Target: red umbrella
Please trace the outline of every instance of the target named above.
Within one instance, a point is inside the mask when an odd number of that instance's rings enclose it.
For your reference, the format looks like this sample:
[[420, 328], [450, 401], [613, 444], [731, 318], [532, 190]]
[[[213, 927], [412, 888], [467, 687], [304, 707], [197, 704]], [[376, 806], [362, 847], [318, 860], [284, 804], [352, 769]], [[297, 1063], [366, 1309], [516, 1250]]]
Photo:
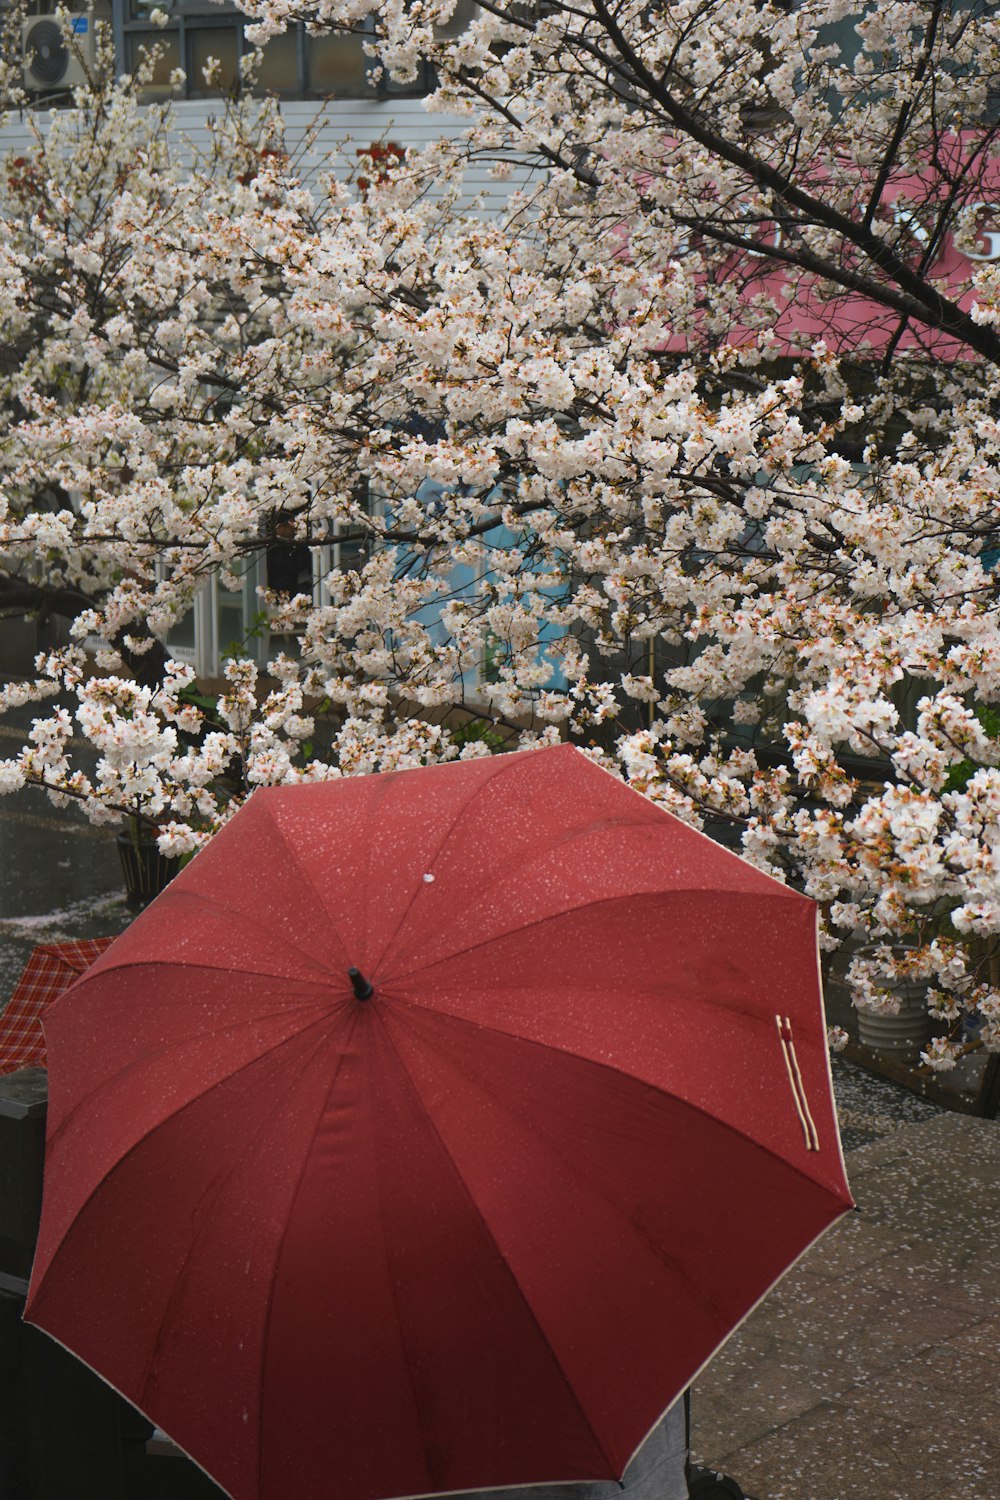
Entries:
[[114, 940], [110, 937], [35, 946], [32, 951], [6, 1007], [0, 1015], [0, 1075], [30, 1067], [46, 1067], [46, 1055], [42, 1016], [48, 1005], [83, 973]]
[[791, 1262], [850, 1205], [831, 1095], [818, 974], [815, 906], [657, 808], [569, 746], [414, 771], [260, 791], [49, 1014], [50, 1101], [45, 1203], [27, 1315], [101, 1373], [239, 1500], [348, 1500], [617, 1476], [663, 1410]]

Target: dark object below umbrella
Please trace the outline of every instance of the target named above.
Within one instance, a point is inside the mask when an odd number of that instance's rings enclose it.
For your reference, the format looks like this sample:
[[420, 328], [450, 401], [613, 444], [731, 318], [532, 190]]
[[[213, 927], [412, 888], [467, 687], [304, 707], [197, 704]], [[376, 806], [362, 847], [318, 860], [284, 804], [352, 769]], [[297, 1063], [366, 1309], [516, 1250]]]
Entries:
[[179, 860], [168, 858], [162, 854], [155, 839], [137, 837], [131, 830], [122, 830], [115, 836], [125, 882], [127, 902], [130, 907], [143, 908], [162, 892], [181, 868]]
[[89, 1362], [240, 1500], [346, 1500], [619, 1478], [664, 1410], [789, 1264], [850, 1205], [830, 1090], [812, 903], [745, 864], [565, 746], [416, 771], [259, 791], [49, 1014], [50, 1101], [46, 1196], [27, 1316]]

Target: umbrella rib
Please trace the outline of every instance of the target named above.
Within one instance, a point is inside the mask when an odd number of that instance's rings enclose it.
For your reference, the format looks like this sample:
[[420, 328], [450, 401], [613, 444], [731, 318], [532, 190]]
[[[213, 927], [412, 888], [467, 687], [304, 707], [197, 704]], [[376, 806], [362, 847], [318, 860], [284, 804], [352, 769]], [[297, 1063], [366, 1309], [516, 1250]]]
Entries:
[[331, 928], [340, 944], [343, 955], [350, 961], [350, 950], [332, 917], [295, 845], [289, 838], [285, 830], [274, 815], [270, 811], [270, 804], [264, 799], [262, 806], [286, 851], [290, 854], [297, 870], [313, 895], [317, 908], [323, 919]]
[[[215, 911], [227, 918], [236, 919], [235, 926], [249, 924], [255, 932], [261, 931], [278, 940], [279, 944], [315, 966], [315, 960], [313, 955], [292, 941], [282, 932], [267, 924], [256, 914], [252, 917], [247, 916], [240, 907], [226, 904], [216, 895], [199, 891], [195, 892], [168, 887], [164, 895], [173, 904], [189, 901], [194, 901]], [[284, 836], [279, 825], [271, 820], [284, 842]], [[330, 920], [321, 903], [320, 910], [325, 919]]]
[[[385, 1037], [410, 1085], [414, 1098], [450, 1165], [455, 1179], [483, 1230], [509, 1274], [510, 1281], [531, 1322], [545, 1345], [550, 1351], [561, 1376], [586, 1428], [591, 1434], [598, 1449], [607, 1461], [610, 1469], [614, 1471], [615, 1466], [592, 1422], [558, 1354], [551, 1344], [514, 1271], [506, 1259], [473, 1195], [423, 1099], [419, 1089], [383, 1018], [380, 1014], [378, 1019]], [[401, 1330], [400, 1335], [409, 1376], [409, 1365]]]
[[[428, 868], [432, 868], [458, 827], [465, 819], [471, 806], [486, 791], [493, 788], [498, 779], [513, 772], [515, 755], [495, 757], [500, 763], [493, 775], [475, 786], [468, 796], [453, 813], [450, 822], [433, 854], [429, 857]], [[395, 927], [384, 943], [375, 968], [380, 964], [392, 946], [405, 923], [414, 904], [422, 889], [422, 885], [417, 884]]]
[[[298, 1178], [273, 1259], [272, 1275], [265, 1304], [266, 1308], [261, 1343], [261, 1357], [260, 1396], [258, 1407], [257, 1462], [258, 1486], [262, 1491], [263, 1479], [264, 1427], [264, 1381], [263, 1374], [267, 1364], [267, 1353], [278, 1273], [283, 1253], [310, 1159], [308, 1150], [299, 1168]], [[359, 1018], [359, 1009], [355, 1005], [346, 1039], [338, 1054], [329, 1087], [325, 1092], [317, 1120], [322, 1119], [334, 1090]]]
[[[88, 1194], [82, 1203], [78, 1206], [73, 1218], [74, 1223], [78, 1222], [80, 1215], [95, 1196], [116, 1171], [138, 1151], [148, 1137], [149, 1132], [143, 1137], [135, 1141], [129, 1148], [114, 1164], [109, 1171], [105, 1172], [99, 1181]], [[186, 1101], [157, 1123], [155, 1128], [158, 1129], [182, 1113], [184, 1109], [197, 1100], [206, 1096], [216, 1084], [211, 1086], [189, 1100]], [[52, 1269], [59, 1257], [61, 1252], [65, 1246], [66, 1241], [64, 1237], [56, 1249], [46, 1269], [45, 1274], [47, 1276], [51, 1273]], [[236, 1076], [260, 1060], [260, 1055], [259, 1057], [250, 1060], [227, 1076], [227, 1080]], [[286, 1039], [286, 1042], [280, 1044], [271, 1050], [269, 1054], [273, 1056], [282, 1047], [294, 1040], [298, 1040], [305, 1032], [297, 1032], [294, 1037]], [[143, 1377], [143, 1400], [149, 1377], [149, 1364], [147, 1364], [146, 1371]], [[311, 1062], [322, 1047], [325, 1037], [311, 1053], [308, 1061]], [[326, 1017], [320, 1017], [313, 1025], [320, 1025]], [[47, 1149], [50, 1147], [55, 1137], [54, 1135], [47, 1143]], [[161, 1330], [166, 1319], [167, 1313], [165, 1313], [160, 1325]], [[168, 1307], [173, 1303], [175, 1294], [172, 1293]], [[185, 1259], [185, 1265], [189, 1263], [190, 1253]], [[300, 1070], [296, 1083], [301, 1076], [302, 1070]], [[150, 1363], [155, 1355], [155, 1350], [154, 1354], [151, 1358]], [[135, 1403], [141, 1405], [140, 1400]], [[227, 1173], [227, 1181], [230, 1174]]]
[[[555, 849], [562, 849], [595, 832], [607, 829], [650, 827], [647, 819], [623, 815], [610, 818], [596, 818], [582, 826], [566, 831], [557, 838], [550, 839], [540, 848], [536, 845], [501, 866], [491, 865], [488, 884], [474, 894], [462, 908], [449, 907], [448, 914], [449, 925], [457, 929], [461, 926], [466, 914], [476, 901], [484, 899], [499, 885], [510, 882], [534, 861], [549, 856]], [[402, 928], [421, 889], [418, 885], [392, 936], [385, 944], [380, 962], [384, 960]], [[464, 816], [466, 808], [462, 808], [449, 832], [431, 859], [428, 868], [432, 869], [460, 818]]]
[[[202, 1216], [198, 1229], [190, 1242], [168, 1298], [157, 1332], [153, 1348], [142, 1377], [140, 1404], [145, 1398], [163, 1331], [182, 1292], [197, 1245], [206, 1232], [211, 1214], [210, 1207]], [[243, 1153], [221, 1180], [211, 1182], [198, 1205], [199, 1210], [209, 1197], [213, 1206], [225, 1188], [239, 1169], [251, 1149], [260, 1139], [280, 1105], [276, 1104], [267, 1116], [258, 1120], [258, 1125], [245, 1145]], [[303, 1075], [329, 1039], [324, 1035], [298, 1069], [294, 1080], [283, 1093], [281, 1104], [297, 1088]]]
[[[723, 1315], [723, 1311], [693, 1282], [689, 1273], [667, 1250], [638, 1228], [616, 1200], [607, 1194], [603, 1188], [583, 1173], [575, 1162], [566, 1157], [563, 1151], [544, 1135], [540, 1134], [540, 1139], [544, 1139], [547, 1147], [569, 1173], [578, 1180], [584, 1182], [590, 1190], [624, 1220], [641, 1241], [653, 1248], [654, 1255], [669, 1265], [682, 1283], [711, 1314], [718, 1317]], [[654, 1094], [663, 1093], [653, 1085], [646, 1083], [605, 1064], [595, 1063], [596, 1068], [605, 1068], [616, 1076], [621, 1077]], [[475, 1084], [502, 1112], [509, 1113], [504, 1097], [491, 1090], [479, 1079]], [[433, 1127], [433, 1121], [425, 1108], [425, 1113]], [[713, 1116], [707, 1116], [716, 1123], [721, 1123]], [[778, 1157], [779, 1162], [787, 1166], [783, 1158]], [[666, 1095], [670, 1100], [675, 1100], [676, 1096]], [[530, 1045], [546, 1046], [528, 1041]], [[706, 1111], [701, 1110], [697, 1112], [706, 1115]], [[442, 1139], [442, 1149], [447, 1149]], [[456, 1174], [460, 1176], [456, 1165]], [[575, 1054], [562, 1054], [570, 1056]]]
[[[494, 933], [481, 940], [422, 963], [418, 961], [413, 968], [383, 975], [383, 983], [393, 983], [427, 973], [437, 966], [481, 949], [516, 934], [524, 933], [574, 914], [622, 903], [629, 903], [643, 897], [658, 897], [685, 895], [696, 892], [717, 897], [720, 893], [718, 887], [692, 886], [677, 887], [673, 890], [644, 890], [621, 892], [614, 895], [587, 900], [547, 914], [532, 921], [524, 921], [501, 932]], [[771, 901], [770, 894], [750, 897], [744, 892], [733, 891], [742, 900], [750, 899]]]
[[[422, 1004], [407, 997], [406, 1005], [434, 1017], [447, 1016], [449, 1020], [463, 1026], [482, 1029], [495, 1035], [514, 1040], [524, 1045], [541, 1048], [561, 1056], [575, 1057], [591, 1066], [608, 1072], [671, 1098], [684, 1108], [700, 1115], [744, 1140], [753, 1147], [815, 1185], [815, 1179], [807, 1170], [798, 1168], [777, 1151], [761, 1142], [737, 1125], [721, 1119], [706, 1108], [611, 1064], [606, 1061], [583, 1056], [553, 1042], [531, 1037], [439, 1008]], [[769, 1033], [773, 1022], [773, 1015], [767, 1022], [748, 1011], [740, 1011], [750, 1019], [760, 1022], [761, 1028]]]
[[[99, 980], [110, 973], [122, 973], [131, 969], [161, 969], [165, 961], [169, 963], [172, 969], [241, 975], [286, 981], [329, 988], [330, 982], [329, 970], [317, 969], [317, 978], [297, 976], [284, 972], [278, 972], [257, 968], [242, 968], [229, 963], [212, 964], [203, 960], [188, 960], [181, 956], [166, 960], [158, 958], [126, 959], [92, 975], [87, 970], [83, 973], [90, 979]], [[75, 992], [79, 993], [83, 986], [74, 985]]]
[[[264, 1055], [271, 1055], [298, 1039], [313, 1026], [321, 1023], [329, 1014], [329, 1007], [316, 1020], [277, 1043], [271, 1044], [226, 1075], [224, 1079], [217, 1079], [185, 1101], [151, 1128], [157, 1129], [195, 1102], [207, 1095], [222, 1082], [227, 1082], [258, 1062]], [[47, 1138], [47, 1150], [55, 1143], [78, 1113], [87, 1103], [107, 1089], [106, 1079], [80, 1098]], [[256, 1013], [242, 1021], [198, 1033], [198, 1041], [210, 1037], [217, 1037], [269, 1018], [289, 1014], [289, 1010], [284, 1009], [263, 1015]], [[125, 1077], [146, 1065], [147, 1059], [137, 1059], [115, 1074], [116, 1079]], [[143, 1136], [118, 1161], [124, 1161], [142, 1142]], [[295, 1009], [309, 1009], [307, 1005]]]
[[[410, 1356], [404, 1332], [395, 1278], [391, 1274], [388, 1278], [398, 1338], [417, 1427], [426, 1452], [425, 1426]], [[391, 1242], [388, 1236], [384, 1210], [384, 1197], [377, 1170], [373, 1175], [381, 1234], [381, 1245], [388, 1248]], [[383, 1020], [379, 1014], [378, 1019], [383, 1034], [395, 1054], [415, 1096], [419, 1097], [408, 1071], [393, 1044]], [[384, 1258], [388, 1260], [387, 1248]], [[431, 1482], [429, 1489], [434, 1488]]]

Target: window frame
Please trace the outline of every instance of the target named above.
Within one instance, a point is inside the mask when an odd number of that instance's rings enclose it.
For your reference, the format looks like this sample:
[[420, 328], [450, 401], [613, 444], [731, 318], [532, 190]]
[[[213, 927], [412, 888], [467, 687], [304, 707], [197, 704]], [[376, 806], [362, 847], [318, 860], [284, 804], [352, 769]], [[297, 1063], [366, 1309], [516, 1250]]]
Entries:
[[[149, 17], [138, 14], [137, 0], [110, 0], [117, 69], [123, 73], [131, 67], [130, 54], [136, 38], [145, 38], [151, 46], [170, 35], [178, 38], [179, 65], [186, 75], [183, 88], [171, 91], [171, 97], [189, 99], [216, 98], [228, 91], [229, 84], [214, 88], [201, 87], [190, 65], [190, 38], [199, 31], [229, 29], [237, 33], [239, 59], [254, 50], [245, 35], [247, 20], [231, 0], [184, 0], [171, 6], [167, 0], [169, 23], [161, 28], [151, 24]], [[378, 69], [377, 59], [368, 59], [365, 68], [366, 87], [362, 93], [325, 92], [313, 86], [310, 74], [310, 38], [303, 24], [296, 23], [289, 28], [296, 37], [296, 85], [293, 91], [280, 90], [279, 97], [289, 99], [320, 100], [325, 98], [371, 100], [422, 97], [433, 87], [432, 69], [425, 63], [413, 85], [397, 85], [375, 76]], [[373, 23], [369, 21], [360, 31], [373, 37]], [[259, 91], [262, 96], [276, 92], [263, 86]], [[150, 0], [149, 12], [156, 8], [155, 0]]]

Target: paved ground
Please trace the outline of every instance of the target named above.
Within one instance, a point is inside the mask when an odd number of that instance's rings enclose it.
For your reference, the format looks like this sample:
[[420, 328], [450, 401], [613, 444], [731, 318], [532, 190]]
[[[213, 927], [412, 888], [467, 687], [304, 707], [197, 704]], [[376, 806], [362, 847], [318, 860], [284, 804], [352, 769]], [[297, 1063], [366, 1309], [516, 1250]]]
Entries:
[[758, 1500], [996, 1500], [1000, 1495], [1000, 1402], [996, 1375], [1000, 1338], [1000, 1124], [949, 1113], [937, 1113], [917, 1124], [898, 1122], [872, 1142], [847, 1154], [848, 1173], [861, 1213], [847, 1215], [809, 1252], [715, 1358], [695, 1387], [692, 1404], [694, 1455], [731, 1475]]
[[842, 1145], [846, 1153], [880, 1139], [905, 1125], [936, 1118], [942, 1111], [939, 1106], [886, 1079], [878, 1077], [834, 1055], [831, 1061], [834, 1086]]

